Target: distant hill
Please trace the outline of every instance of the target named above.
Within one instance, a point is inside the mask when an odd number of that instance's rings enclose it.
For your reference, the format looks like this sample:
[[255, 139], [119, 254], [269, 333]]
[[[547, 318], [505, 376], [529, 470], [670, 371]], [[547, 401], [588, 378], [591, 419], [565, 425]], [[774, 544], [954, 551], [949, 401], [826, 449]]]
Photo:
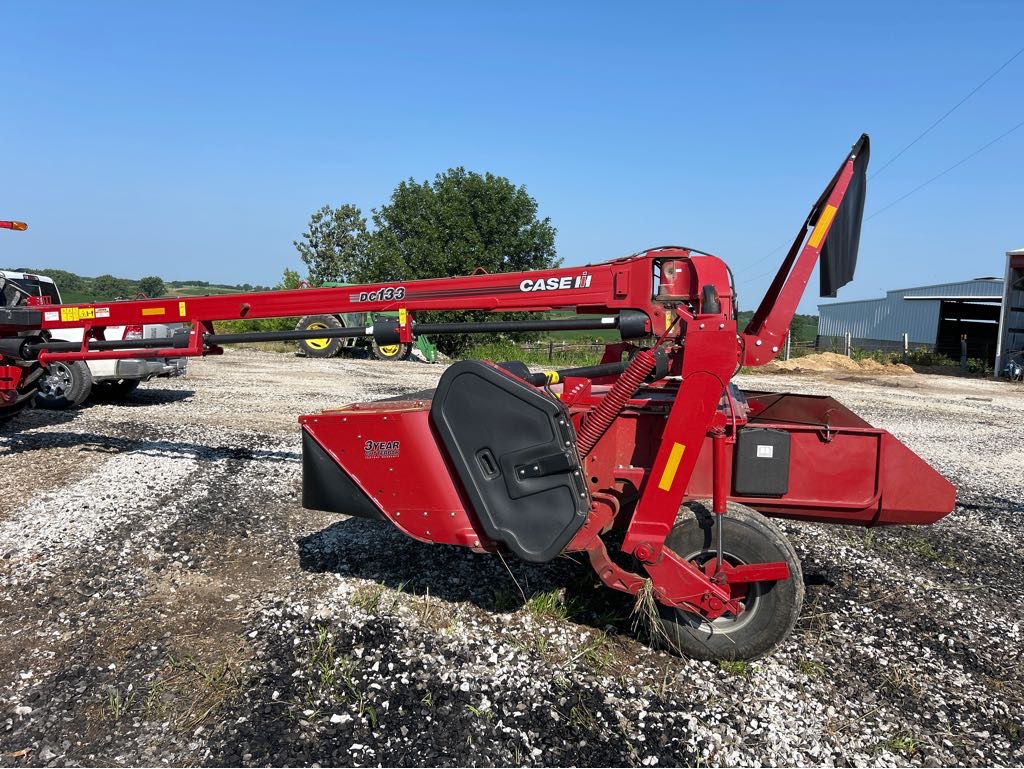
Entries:
[[[65, 303], [88, 303], [125, 298], [133, 298], [145, 292], [140, 285], [149, 280], [148, 286], [153, 285], [153, 278], [136, 280], [106, 275], [94, 277], [81, 276], [69, 271], [52, 268], [23, 267], [19, 266], [10, 269], [49, 276], [55, 281]], [[272, 287], [247, 284], [232, 285], [211, 283], [199, 280], [169, 281], [157, 280], [163, 291], [154, 292], [154, 296], [190, 296], [268, 290]]]

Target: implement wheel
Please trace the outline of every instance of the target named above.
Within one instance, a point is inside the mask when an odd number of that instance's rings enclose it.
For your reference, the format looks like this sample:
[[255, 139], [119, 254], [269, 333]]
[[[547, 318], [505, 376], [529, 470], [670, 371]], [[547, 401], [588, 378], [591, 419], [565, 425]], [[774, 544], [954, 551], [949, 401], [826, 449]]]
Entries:
[[[791, 575], [786, 581], [739, 584], [733, 587], [732, 596], [743, 601], [744, 611], [737, 616], [728, 614], [710, 622], [699, 615], [659, 605], [661, 627], [664, 632], [661, 642], [668, 650], [700, 660], [750, 660], [767, 654], [786, 639], [797, 621], [804, 597], [804, 586], [800, 562], [794, 549], [780, 529], [762, 515], [742, 505], [729, 502], [727, 514], [723, 518], [723, 557], [726, 574], [729, 567], [746, 564], [785, 561]], [[664, 543], [681, 557], [707, 572], [714, 570], [717, 544], [716, 516], [701, 503], [692, 503], [681, 509], [681, 515]]]
[[372, 350], [373, 356], [379, 360], [384, 360], [388, 361], [395, 360], [406, 360], [410, 357], [412, 349], [412, 344], [407, 343], [403, 344], [383, 345], [379, 345], [374, 339], [372, 345]]
[[[336, 355], [342, 346], [342, 340], [338, 338], [325, 338], [306, 339], [297, 341], [299, 352], [313, 358], [327, 358]], [[303, 316], [295, 328], [300, 331], [343, 328], [342, 324], [335, 316], [329, 315]]]

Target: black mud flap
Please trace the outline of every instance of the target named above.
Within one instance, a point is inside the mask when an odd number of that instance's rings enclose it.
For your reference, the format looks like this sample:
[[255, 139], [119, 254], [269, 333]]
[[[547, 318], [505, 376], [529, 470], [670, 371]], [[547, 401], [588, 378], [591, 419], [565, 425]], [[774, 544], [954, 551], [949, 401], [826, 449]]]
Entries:
[[528, 562], [546, 562], [557, 556], [584, 524], [589, 510], [589, 499], [575, 445], [575, 432], [561, 404], [501, 369], [478, 361], [461, 361], [450, 366], [441, 377], [432, 402], [431, 420], [485, 533]]
[[733, 489], [738, 496], [751, 496], [780, 497], [788, 492], [790, 468], [791, 444], [791, 434], [783, 430], [746, 427], [738, 431], [734, 459]]
[[306, 430], [302, 430], [302, 506], [307, 509], [338, 513], [376, 520], [386, 520], [382, 511]]

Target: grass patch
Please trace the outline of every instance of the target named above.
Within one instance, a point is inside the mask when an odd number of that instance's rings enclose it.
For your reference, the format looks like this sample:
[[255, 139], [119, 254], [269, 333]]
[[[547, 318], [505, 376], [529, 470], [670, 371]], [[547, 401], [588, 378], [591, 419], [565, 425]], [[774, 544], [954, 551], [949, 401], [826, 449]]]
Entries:
[[815, 660], [808, 660], [801, 660], [798, 666], [799, 671], [808, 677], [817, 678], [824, 676], [825, 672], [825, 666], [821, 663]]
[[567, 619], [569, 612], [561, 591], [551, 591], [549, 592], [537, 593], [529, 597], [524, 605], [527, 612], [538, 619]]
[[906, 695], [920, 696], [924, 691], [915, 671], [908, 667], [893, 664], [886, 667], [878, 674], [880, 682], [885, 686], [896, 692]]
[[227, 655], [223, 655], [214, 663], [204, 661], [187, 652], [181, 656], [171, 658], [172, 677], [168, 684], [172, 683], [179, 698], [185, 698], [187, 703], [178, 720], [183, 729], [192, 729], [207, 721], [219, 711], [227, 701], [239, 691], [242, 683], [240, 665]]
[[537, 343], [525, 348], [511, 342], [499, 342], [471, 346], [462, 357], [472, 359], [481, 359], [499, 362], [518, 360], [527, 364], [551, 368], [561, 368], [596, 364], [600, 361], [604, 350], [599, 346], [583, 345], [576, 343], [556, 344], [550, 348], [544, 343]]
[[597, 672], [601, 672], [612, 666], [616, 660], [614, 646], [606, 634], [602, 632], [596, 633], [593, 638], [587, 641], [583, 648], [576, 656], [583, 664]]
[[749, 680], [753, 675], [755, 671], [754, 667], [750, 662], [743, 660], [721, 660], [719, 664], [720, 669], [729, 675]]
[[119, 720], [135, 705], [136, 695], [132, 690], [122, 694], [118, 688], [112, 687], [108, 692], [107, 705], [107, 709], [111, 716], [115, 720]]
[[906, 545], [909, 551], [920, 558], [927, 561], [947, 566], [956, 566], [956, 560], [936, 549], [929, 540], [918, 536], [912, 536], [907, 539]]
[[916, 752], [920, 743], [919, 741], [910, 729], [905, 728], [900, 730], [895, 734], [876, 744], [876, 753], [885, 750], [906, 755], [910, 755]]
[[[370, 583], [359, 586], [354, 592], [350, 600], [351, 605], [369, 614], [390, 613], [397, 611], [401, 599], [398, 591], [387, 601], [387, 590], [382, 584]], [[404, 585], [399, 586], [399, 592]]]

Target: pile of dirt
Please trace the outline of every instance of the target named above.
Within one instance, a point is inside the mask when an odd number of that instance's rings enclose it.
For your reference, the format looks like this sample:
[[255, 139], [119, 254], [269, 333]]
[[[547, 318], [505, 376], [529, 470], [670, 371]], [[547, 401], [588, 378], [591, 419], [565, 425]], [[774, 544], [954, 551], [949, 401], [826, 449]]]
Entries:
[[898, 363], [883, 364], [871, 358], [855, 359], [829, 352], [824, 352], [791, 359], [787, 361], [777, 360], [762, 367], [762, 371], [773, 372], [832, 372], [830, 371], [857, 373], [895, 375], [908, 375], [914, 373], [912, 368], [904, 364]]

